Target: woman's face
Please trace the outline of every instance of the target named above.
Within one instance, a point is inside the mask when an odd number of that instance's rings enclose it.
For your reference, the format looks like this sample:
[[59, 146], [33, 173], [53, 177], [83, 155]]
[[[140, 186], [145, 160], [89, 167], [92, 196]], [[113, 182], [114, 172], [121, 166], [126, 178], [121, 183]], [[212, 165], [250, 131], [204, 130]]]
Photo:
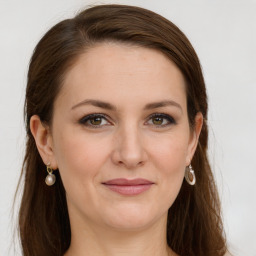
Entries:
[[177, 67], [161, 53], [155, 50], [121, 44], [103, 43], [97, 45], [81, 55], [73, 67], [68, 71], [62, 89], [55, 102], [53, 120], [51, 130], [47, 140], [52, 152], [48, 157], [52, 166], [59, 169], [66, 193], [70, 219], [79, 219], [86, 223], [121, 229], [142, 228], [153, 224], [166, 217], [168, 209], [173, 203], [178, 194], [183, 181], [185, 168], [190, 162], [197, 143], [198, 132], [191, 131], [188, 122], [185, 87], [185, 82], [183, 76]]

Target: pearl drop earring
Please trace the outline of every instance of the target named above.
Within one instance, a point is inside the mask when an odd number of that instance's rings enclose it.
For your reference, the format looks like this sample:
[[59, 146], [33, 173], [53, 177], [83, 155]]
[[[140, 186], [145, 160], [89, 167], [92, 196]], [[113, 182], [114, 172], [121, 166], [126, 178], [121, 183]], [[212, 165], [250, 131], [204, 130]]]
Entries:
[[55, 183], [56, 179], [56, 177], [53, 173], [53, 171], [51, 167], [50, 168], [50, 163], [49, 163], [46, 165], [48, 174], [45, 179], [45, 183], [49, 186], [51, 186]]

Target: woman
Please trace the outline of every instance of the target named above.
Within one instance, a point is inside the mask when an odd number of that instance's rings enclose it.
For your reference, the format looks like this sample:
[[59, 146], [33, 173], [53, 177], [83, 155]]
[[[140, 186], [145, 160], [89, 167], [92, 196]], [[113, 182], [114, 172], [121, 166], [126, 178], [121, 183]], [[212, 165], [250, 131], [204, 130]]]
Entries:
[[151, 255], [210, 256], [223, 255], [227, 252], [220, 214], [220, 205], [215, 184], [207, 156], [207, 99], [204, 81], [197, 55], [187, 38], [174, 24], [157, 14], [141, 8], [121, 5], [100, 5], [85, 10], [72, 19], [62, 21], [47, 32], [36, 47], [29, 67], [25, 106], [25, 114], [27, 129], [27, 145], [23, 168], [25, 179], [24, 191], [19, 215], [20, 233], [24, 256], [56, 255], [75, 256], [108, 255]]

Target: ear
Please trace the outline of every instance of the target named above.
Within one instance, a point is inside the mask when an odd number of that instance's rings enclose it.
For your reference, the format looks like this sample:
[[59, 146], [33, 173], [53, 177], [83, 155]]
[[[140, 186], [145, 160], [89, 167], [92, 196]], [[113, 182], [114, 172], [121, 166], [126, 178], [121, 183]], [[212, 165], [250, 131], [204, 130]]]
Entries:
[[58, 168], [56, 160], [54, 155], [53, 148], [53, 143], [52, 136], [50, 132], [49, 126], [41, 122], [40, 117], [36, 115], [33, 115], [30, 120], [30, 129], [33, 136], [35, 140], [37, 148], [42, 159], [45, 164], [46, 165], [50, 164], [50, 165], [52, 169], [56, 169]]
[[203, 116], [201, 112], [198, 112], [195, 118], [195, 121], [194, 126], [191, 130], [191, 132], [189, 142], [187, 155], [186, 160], [186, 166], [188, 166], [190, 164], [197, 147], [199, 138], [203, 123]]

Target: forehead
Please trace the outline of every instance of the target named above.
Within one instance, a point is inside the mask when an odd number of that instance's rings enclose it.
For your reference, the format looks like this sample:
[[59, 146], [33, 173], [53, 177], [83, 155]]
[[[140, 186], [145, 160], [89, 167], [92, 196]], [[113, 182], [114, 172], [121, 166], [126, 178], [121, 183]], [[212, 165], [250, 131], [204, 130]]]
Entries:
[[67, 95], [75, 101], [88, 97], [103, 97], [107, 100], [112, 100], [115, 98], [129, 97], [134, 99], [140, 97], [150, 97], [161, 98], [168, 95], [185, 99], [185, 81], [182, 74], [175, 64], [159, 51], [139, 46], [129, 45], [118, 43], [109, 42], [97, 44], [80, 55], [72, 67], [67, 73], [64, 82], [60, 95], [64, 96]]

